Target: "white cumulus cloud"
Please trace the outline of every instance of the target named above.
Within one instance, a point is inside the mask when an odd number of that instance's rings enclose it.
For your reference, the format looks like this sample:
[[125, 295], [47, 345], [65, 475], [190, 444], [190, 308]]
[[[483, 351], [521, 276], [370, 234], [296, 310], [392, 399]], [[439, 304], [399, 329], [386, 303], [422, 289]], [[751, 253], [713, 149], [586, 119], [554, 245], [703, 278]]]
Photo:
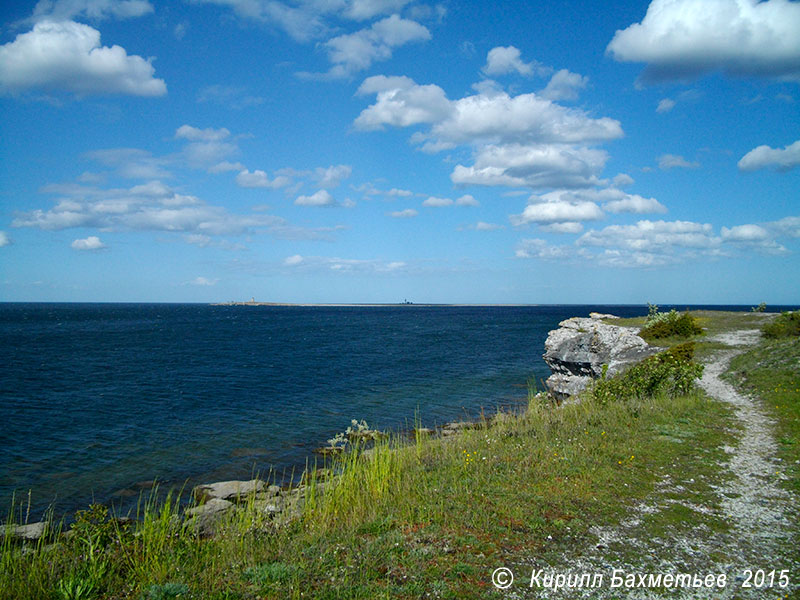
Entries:
[[589, 246], [597, 246], [609, 248], [620, 248], [639, 251], [671, 251], [676, 248], [687, 248], [706, 249], [717, 246], [720, 240], [713, 233], [711, 225], [684, 221], [674, 221], [670, 222], [642, 220], [633, 225], [611, 225], [599, 231], [593, 230], [587, 232], [578, 240], [579, 244]]
[[668, 170], [674, 168], [697, 168], [701, 165], [697, 162], [691, 162], [685, 159], [683, 156], [670, 154], [664, 154], [658, 158], [658, 165], [661, 170]]
[[[275, 26], [283, 30], [296, 41], [305, 42], [326, 36], [339, 27], [340, 23], [331, 24], [334, 19], [347, 19], [357, 21], [364, 21], [378, 16], [398, 13], [413, 0], [294, 0], [287, 2], [276, 0], [193, 0], [196, 2], [214, 4], [231, 8], [241, 18]], [[420, 11], [409, 11], [410, 13], [419, 12], [421, 17], [426, 11], [424, 6], [420, 6]]]
[[177, 129], [175, 135], [175, 139], [184, 139], [192, 141], [219, 141], [230, 137], [230, 131], [225, 128], [216, 129], [212, 128], [201, 129], [185, 124]]
[[366, 79], [359, 89], [359, 94], [376, 94], [376, 102], [363, 110], [354, 123], [356, 129], [373, 130], [389, 126], [397, 127], [424, 126], [410, 138], [424, 152], [435, 152], [464, 145], [473, 148], [474, 164], [456, 164], [450, 178], [456, 185], [474, 185], [543, 188], [567, 187], [576, 188], [601, 185], [600, 176], [609, 154], [590, 145], [622, 137], [623, 132], [619, 121], [606, 117], [594, 118], [583, 110], [566, 107], [533, 93], [512, 96], [501, 89], [481, 87], [478, 93], [451, 101], [437, 85], [419, 85], [410, 78], [377, 76]]
[[459, 206], [479, 206], [480, 204], [471, 194], [466, 194], [456, 199], [455, 204]]
[[36, 5], [31, 19], [35, 21], [43, 20], [62, 21], [71, 20], [77, 16], [95, 20], [110, 18], [122, 19], [139, 17], [153, 12], [153, 7], [148, 0], [40, 0]]
[[290, 183], [290, 179], [284, 176], [276, 176], [274, 179], [270, 180], [266, 172], [261, 170], [255, 170], [251, 172], [246, 168], [236, 175], [235, 181], [240, 187], [251, 188], [264, 188], [277, 189], [285, 186]]
[[744, 242], [759, 242], [770, 238], [769, 232], [764, 228], [760, 226], [752, 224], [736, 226], [730, 228], [722, 227], [721, 232], [722, 238], [726, 240]]
[[449, 198], [445, 198], [430, 196], [423, 202], [423, 206], [430, 207], [443, 207], [450, 206], [454, 204], [453, 200]]
[[617, 32], [606, 50], [618, 61], [647, 63], [643, 79], [653, 81], [692, 78], [708, 72], [723, 71], [738, 76], [773, 77], [798, 81], [800, 77], [800, 3], [781, 0], [652, 0], [643, 20]]
[[127, 188], [106, 189], [72, 184], [47, 186], [45, 192], [58, 194], [59, 198], [50, 210], [36, 209], [28, 212], [18, 213], [12, 223], [13, 227], [32, 227], [47, 230], [61, 230], [78, 227], [89, 227], [101, 230], [141, 230], [179, 232], [187, 234], [212, 235], [242, 234], [265, 229], [278, 235], [289, 226], [282, 218], [264, 214], [234, 214], [219, 206], [210, 205], [193, 196], [179, 194], [159, 182], [151, 182], [144, 185]]
[[541, 239], [524, 239], [516, 246], [515, 255], [518, 258], [535, 258], [547, 260], [561, 260], [571, 257], [574, 253], [570, 248], [562, 246], [553, 246]]
[[777, 255], [787, 254], [789, 250], [775, 240], [780, 236], [780, 230], [772, 224], [767, 224], [763, 226], [755, 224], [746, 224], [729, 228], [725, 227], [721, 227], [721, 237], [723, 241], [751, 249], [764, 254]]
[[5, 231], [0, 231], [0, 247], [2, 247], [7, 246], [11, 244], [11, 240], [10, 239]]
[[493, 144], [482, 146], [475, 156], [474, 164], [469, 166], [456, 165], [451, 175], [452, 182], [459, 185], [512, 186], [527, 186], [535, 188], [554, 187], [585, 187], [600, 184], [599, 175], [602, 171], [608, 158], [608, 154], [602, 150], [566, 144], [533, 144], [529, 145], [511, 143], [497, 145]]
[[76, 250], [87, 251], [99, 250], [108, 247], [96, 236], [90, 236], [84, 239], [76, 239], [71, 243], [71, 247]]
[[665, 98], [660, 100], [657, 106], [656, 111], [657, 113], [662, 114], [669, 112], [675, 107], [676, 103], [675, 101], [669, 98]]
[[567, 192], [561, 191], [555, 191], [539, 196], [532, 196], [528, 204], [520, 215], [512, 215], [511, 219], [512, 225], [519, 226], [534, 223], [541, 225], [550, 225], [558, 223], [568, 223], [599, 220], [604, 217], [604, 213], [595, 202], [572, 196]]
[[309, 206], [335, 206], [335, 200], [327, 190], [321, 189], [311, 195], [302, 195], [296, 198], [295, 203], [296, 205]]
[[339, 186], [342, 181], [350, 177], [352, 173], [352, 167], [348, 165], [332, 165], [326, 168], [318, 167], [315, 171], [315, 175], [318, 181], [319, 188], [334, 188]]
[[486, 222], [482, 221], [478, 221], [472, 228], [478, 231], [496, 231], [494, 230], [504, 229], [504, 226], [499, 224]]
[[753, 171], [764, 168], [771, 168], [780, 171], [787, 171], [800, 165], [800, 140], [799, 140], [781, 149], [777, 148], [772, 148], [766, 145], [759, 146], [750, 151], [742, 157], [738, 163], [738, 168], [742, 171]]
[[363, 110], [353, 123], [357, 129], [368, 130], [382, 129], [386, 125], [398, 127], [406, 127], [421, 123], [433, 123], [446, 117], [452, 109], [443, 89], [435, 85], [418, 85], [408, 77], [389, 77], [378, 75], [366, 79], [359, 88], [357, 93], [361, 95], [377, 94], [376, 103]]
[[385, 61], [392, 57], [394, 49], [413, 42], [428, 41], [432, 36], [426, 27], [415, 21], [402, 18], [395, 14], [376, 22], [369, 28], [335, 37], [324, 43], [330, 61], [333, 65], [325, 76], [331, 78], [345, 78], [370, 67], [374, 62]]
[[196, 278], [189, 282], [189, 284], [197, 286], [213, 286], [217, 284], [219, 280], [217, 277], [212, 279], [201, 276], [196, 277]]
[[564, 107], [532, 93], [510, 96], [504, 92], [489, 94], [481, 93], [450, 102], [440, 87], [433, 85], [418, 85], [408, 77], [369, 77], [358, 90], [360, 94], [377, 93], [376, 103], [363, 110], [354, 124], [359, 129], [379, 129], [385, 125], [404, 127], [424, 123], [433, 125], [430, 132], [414, 139], [428, 142], [450, 148], [455, 144], [488, 143], [578, 143], [605, 141], [622, 137], [623, 133], [619, 121], [607, 117], [591, 118], [582, 110]]
[[165, 81], [154, 77], [155, 70], [150, 61], [135, 55], [129, 56], [124, 48], [116, 45], [110, 47], [100, 46], [100, 32], [90, 26], [69, 21], [60, 22], [42, 21], [35, 24], [32, 31], [17, 36], [15, 40], [0, 47], [0, 90], [10, 93], [14, 93], [35, 89], [68, 91], [79, 96], [103, 94], [123, 94], [143, 96], [160, 96], [167, 93]]
[[574, 100], [578, 98], [579, 92], [587, 86], [589, 78], [563, 69], [555, 73], [550, 80], [547, 85], [540, 93], [541, 96], [549, 100]]
[[491, 77], [515, 73], [525, 76], [531, 76], [535, 74], [546, 74], [549, 70], [535, 61], [527, 63], [521, 60], [521, 51], [513, 46], [506, 47], [497, 47], [493, 48], [488, 52], [486, 64], [481, 71], [486, 75]]
[[434, 124], [430, 137], [447, 142], [461, 144], [479, 141], [513, 143], [576, 143], [595, 142], [616, 139], [622, 136], [622, 129], [619, 121], [606, 117], [595, 119], [590, 117], [582, 110], [567, 108], [532, 93], [510, 96], [504, 92], [493, 95], [479, 94], [465, 97], [452, 103], [453, 109], [445, 119]]
[[366, 20], [374, 17], [378, 15], [394, 13], [399, 11], [413, 0], [351, 0], [344, 12], [344, 15], [351, 19], [360, 20]]
[[403, 209], [405, 210], [395, 211], [389, 213], [389, 217], [390, 216], [394, 218], [412, 218], [418, 216], [418, 212], [414, 209]]

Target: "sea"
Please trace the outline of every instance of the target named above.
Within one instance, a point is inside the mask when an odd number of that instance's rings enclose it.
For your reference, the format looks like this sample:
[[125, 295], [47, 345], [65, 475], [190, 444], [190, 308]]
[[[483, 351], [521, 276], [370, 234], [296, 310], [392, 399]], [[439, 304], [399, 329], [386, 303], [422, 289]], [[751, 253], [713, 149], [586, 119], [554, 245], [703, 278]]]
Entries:
[[[566, 305], [552, 306], [241, 306], [190, 304], [0, 303], [0, 521], [14, 507], [32, 521], [49, 510], [64, 517], [97, 501], [128, 512], [158, 483], [158, 489], [188, 489], [199, 483], [261, 476], [285, 484], [317, 460], [313, 451], [347, 428], [353, 419], [366, 421], [370, 428], [402, 432], [417, 426], [431, 427], [526, 406], [529, 386], [540, 384], [550, 373], [542, 358], [546, 336], [563, 319], [596, 311], [627, 317], [646, 314], [647, 306]], [[746, 310], [751, 307], [703, 307]]]

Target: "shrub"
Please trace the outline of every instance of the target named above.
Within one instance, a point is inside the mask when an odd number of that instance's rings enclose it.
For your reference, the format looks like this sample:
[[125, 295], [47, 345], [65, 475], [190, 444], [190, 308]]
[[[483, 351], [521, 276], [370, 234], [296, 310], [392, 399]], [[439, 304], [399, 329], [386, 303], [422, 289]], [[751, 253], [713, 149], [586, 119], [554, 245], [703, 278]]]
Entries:
[[703, 330], [699, 325], [694, 317], [687, 312], [679, 313], [673, 309], [668, 313], [651, 312], [644, 327], [640, 333], [641, 337], [656, 339], [660, 339], [673, 337], [686, 338], [702, 334]]
[[591, 393], [593, 399], [603, 404], [613, 401], [623, 401], [631, 399], [651, 397], [661, 394], [676, 397], [688, 394], [694, 387], [696, 378], [702, 376], [703, 366], [693, 361], [694, 343], [678, 345], [669, 350], [647, 358], [632, 367], [623, 373], [612, 378], [599, 380], [593, 387]]
[[769, 338], [780, 338], [785, 337], [800, 336], [800, 311], [784, 312], [761, 329], [764, 335]]
[[690, 341], [675, 345], [665, 352], [679, 361], [685, 362], [689, 362], [693, 361], [695, 353], [696, 345], [694, 341]]

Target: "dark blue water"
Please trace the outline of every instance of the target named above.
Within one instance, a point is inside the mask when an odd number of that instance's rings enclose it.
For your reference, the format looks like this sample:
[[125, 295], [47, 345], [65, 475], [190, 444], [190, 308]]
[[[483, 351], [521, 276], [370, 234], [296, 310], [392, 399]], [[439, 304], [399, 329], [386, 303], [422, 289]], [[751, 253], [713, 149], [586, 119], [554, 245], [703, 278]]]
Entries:
[[246, 477], [273, 470], [280, 478], [313, 457], [312, 451], [358, 418], [381, 430], [412, 427], [416, 415], [427, 426], [526, 401], [528, 380], [546, 378], [549, 373], [541, 358], [545, 336], [562, 319], [599, 310], [626, 316], [646, 314], [646, 307], [545, 306], [541, 307], [268, 307], [144, 304], [0, 304], [0, 510], [10, 506], [13, 492], [27, 503], [29, 490], [34, 516], [52, 504], [59, 514], [85, 507], [91, 501], [126, 501], [153, 479], [172, 485]]

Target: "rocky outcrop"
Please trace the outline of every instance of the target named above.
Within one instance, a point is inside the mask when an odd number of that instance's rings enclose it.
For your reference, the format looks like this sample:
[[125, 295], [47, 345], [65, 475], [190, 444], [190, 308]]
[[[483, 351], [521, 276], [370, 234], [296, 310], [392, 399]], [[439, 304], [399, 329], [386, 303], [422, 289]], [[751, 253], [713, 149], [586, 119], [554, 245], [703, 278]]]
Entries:
[[546, 382], [549, 392], [558, 400], [563, 400], [578, 393], [587, 387], [592, 380], [603, 376], [604, 370], [608, 376], [621, 372], [629, 366], [661, 350], [650, 346], [639, 336], [637, 328], [605, 324], [602, 319], [618, 318], [611, 315], [592, 313], [589, 318], [575, 317], [561, 322], [558, 329], [549, 332], [543, 357], [553, 373]]
[[35, 542], [44, 537], [52, 530], [51, 523], [47, 522], [37, 522], [21, 525], [0, 525], [0, 540], [5, 539], [7, 535], [11, 540], [19, 542]]
[[198, 535], [205, 536], [213, 535], [216, 531], [219, 523], [224, 515], [235, 508], [234, 502], [217, 498], [211, 498], [204, 504], [190, 508], [185, 511], [187, 522], [194, 530]]
[[246, 481], [228, 481], [205, 484], [197, 486], [193, 489], [193, 494], [198, 504], [187, 508], [184, 512], [185, 524], [201, 537], [215, 536], [225, 525], [227, 520], [238, 511], [253, 509], [265, 516], [275, 525], [283, 525], [301, 516], [307, 494], [321, 494], [327, 484], [321, 480], [332, 477], [323, 470], [319, 470], [296, 488], [284, 489], [276, 485], [269, 485], [265, 482], [257, 479]]
[[229, 501], [236, 501], [241, 498], [245, 498], [249, 495], [262, 491], [266, 486], [266, 482], [255, 479], [247, 481], [227, 481], [201, 485], [194, 488], [194, 496], [199, 500], [206, 500], [217, 499]]

